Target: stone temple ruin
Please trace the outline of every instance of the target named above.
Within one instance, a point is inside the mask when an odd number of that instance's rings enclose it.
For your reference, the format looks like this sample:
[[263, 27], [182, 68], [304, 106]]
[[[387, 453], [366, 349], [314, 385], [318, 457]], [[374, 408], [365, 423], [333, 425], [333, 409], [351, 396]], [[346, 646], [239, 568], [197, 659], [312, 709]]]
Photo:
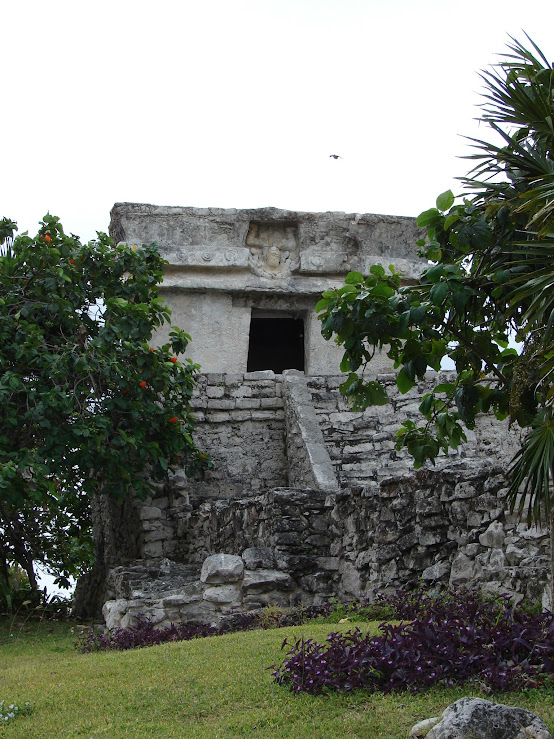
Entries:
[[[127, 500], [122, 507], [103, 499], [95, 508], [96, 572], [79, 587], [82, 611], [102, 610], [108, 626], [127, 625], [139, 612], [149, 615], [156, 624], [189, 621], [217, 624], [238, 614], [272, 605], [283, 607], [368, 596], [379, 590], [419, 583], [475, 586], [540, 600], [546, 591], [549, 557], [548, 532], [522, 524], [504, 510], [505, 470], [519, 440], [515, 432], [485, 416], [460, 450], [438, 460], [437, 466], [414, 471], [410, 458], [394, 449], [394, 435], [402, 418], [416, 415], [425, 382], [400, 396], [386, 357], [372, 362], [371, 370], [386, 384], [392, 403], [353, 413], [339, 392], [341, 348], [323, 340], [314, 308], [323, 290], [342, 284], [349, 270], [367, 273], [371, 264], [394, 265], [407, 281], [415, 279], [423, 267], [414, 242], [421, 236], [413, 219], [375, 215], [293, 212], [270, 208], [254, 210], [199, 209], [118, 203], [113, 207], [110, 232], [114, 240], [140, 244], [156, 241], [168, 264], [161, 292], [172, 310], [172, 321], [191, 334], [190, 356], [203, 367], [192, 406], [197, 423], [196, 442], [214, 458], [215, 470], [195, 481], [178, 472], [146, 502]], [[83, 596], [95, 592], [95, 600]]]

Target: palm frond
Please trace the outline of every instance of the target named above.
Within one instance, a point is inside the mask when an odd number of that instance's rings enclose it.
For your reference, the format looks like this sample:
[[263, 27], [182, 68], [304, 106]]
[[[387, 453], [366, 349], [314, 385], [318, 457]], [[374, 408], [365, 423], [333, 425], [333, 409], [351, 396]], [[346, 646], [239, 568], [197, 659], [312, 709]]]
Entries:
[[485, 71], [480, 75], [485, 83], [485, 88], [482, 120], [492, 123], [508, 124], [519, 129], [522, 136], [530, 136], [536, 141], [545, 138], [552, 140], [554, 129], [552, 117], [552, 91], [554, 87], [554, 65], [550, 65], [541, 50], [526, 33], [527, 38], [539, 57], [511, 36], [512, 42], [508, 47], [512, 53], [503, 55], [502, 59], [496, 67], [500, 71]]
[[554, 478], [554, 421], [551, 405], [540, 410], [536, 417], [531, 430], [527, 434], [520, 449], [513, 459], [509, 472], [511, 476], [511, 483], [508, 491], [507, 498], [511, 511], [516, 510], [521, 517], [527, 508], [527, 523], [538, 523], [550, 516], [552, 501], [552, 482]]
[[528, 35], [529, 45], [512, 38], [507, 51], [493, 69], [480, 74], [485, 86], [480, 119], [494, 134], [494, 143], [476, 138], [469, 139], [472, 151], [466, 158], [472, 160], [472, 168], [462, 182], [471, 195], [470, 205], [486, 215], [494, 232], [494, 238], [481, 247], [475, 247], [472, 275], [498, 313], [499, 320], [514, 327], [525, 344], [526, 359], [532, 370], [529, 389], [539, 407], [531, 427], [510, 468], [511, 480], [508, 496], [510, 506], [527, 515], [528, 520], [538, 522], [551, 515], [554, 473], [554, 343], [552, 339], [554, 332], [554, 67]]

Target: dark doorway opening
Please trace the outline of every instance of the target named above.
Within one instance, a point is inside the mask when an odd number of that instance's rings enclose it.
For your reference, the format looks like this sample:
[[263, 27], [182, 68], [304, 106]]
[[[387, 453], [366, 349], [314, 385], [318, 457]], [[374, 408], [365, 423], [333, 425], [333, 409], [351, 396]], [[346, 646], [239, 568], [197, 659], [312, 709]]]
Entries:
[[247, 367], [247, 371], [272, 370], [276, 373], [281, 373], [285, 369], [293, 369], [304, 370], [304, 324], [302, 319], [289, 314], [279, 313], [253, 312], [251, 319]]

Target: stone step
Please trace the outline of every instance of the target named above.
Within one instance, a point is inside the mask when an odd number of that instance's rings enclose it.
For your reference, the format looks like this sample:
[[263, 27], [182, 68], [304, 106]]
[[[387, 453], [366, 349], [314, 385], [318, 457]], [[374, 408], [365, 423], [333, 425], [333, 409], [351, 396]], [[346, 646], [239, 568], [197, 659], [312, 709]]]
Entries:
[[180, 590], [198, 581], [200, 577], [200, 565], [186, 565], [165, 559], [158, 561], [137, 560], [125, 565], [113, 568], [110, 572], [110, 579], [116, 598], [124, 598], [137, 597], [140, 592], [140, 597], [147, 597], [152, 593], [165, 594], [169, 595]]

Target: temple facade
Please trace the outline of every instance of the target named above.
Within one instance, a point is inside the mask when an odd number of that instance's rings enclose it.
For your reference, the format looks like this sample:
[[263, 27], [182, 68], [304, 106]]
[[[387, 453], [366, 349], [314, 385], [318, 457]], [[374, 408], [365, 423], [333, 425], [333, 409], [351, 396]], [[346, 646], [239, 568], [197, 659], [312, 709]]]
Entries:
[[[138, 244], [156, 242], [168, 264], [161, 292], [172, 311], [172, 321], [192, 336], [191, 355], [206, 373], [240, 373], [269, 369], [279, 373], [284, 369], [298, 369], [310, 375], [337, 374], [341, 355], [339, 348], [322, 338], [314, 308], [324, 290], [342, 285], [348, 271], [367, 272], [372, 264], [393, 265], [408, 281], [418, 277], [424, 263], [417, 257], [416, 240], [422, 236], [413, 219], [366, 214], [292, 212], [273, 208], [246, 210], [182, 208], [131, 204], [117, 204], [112, 208], [110, 234], [115, 240]], [[371, 366], [377, 372], [385, 364], [378, 361]]]
[[[156, 241], [168, 264], [160, 291], [172, 310], [172, 322], [191, 335], [190, 357], [202, 367], [191, 406], [196, 420], [196, 444], [211, 455], [216, 467], [202, 479], [188, 479], [179, 469], [146, 501], [127, 500], [122, 507], [109, 500], [98, 500], [94, 511], [97, 569], [80, 587], [81, 614], [101, 609], [108, 627], [126, 625], [142, 612], [159, 624], [188, 620], [216, 624], [271, 605], [284, 608], [339, 598], [372, 597], [376, 591], [423, 583], [431, 587], [464, 585], [540, 600], [546, 597], [549, 568], [548, 531], [527, 526], [506, 511], [503, 500], [507, 487], [505, 472], [520, 440], [516, 432], [488, 417], [482, 417], [465, 445], [416, 473], [406, 452], [395, 450], [395, 433], [402, 419], [418, 416], [418, 403], [429, 387], [423, 381], [401, 396], [386, 356], [374, 358], [369, 369], [386, 386], [391, 404], [353, 413], [339, 391], [341, 348], [323, 340], [314, 308], [324, 290], [342, 285], [349, 270], [368, 273], [371, 264], [393, 265], [407, 283], [416, 279], [426, 264], [418, 258], [416, 242], [421, 236], [414, 219], [366, 214], [292, 212], [270, 208], [247, 210], [182, 208], [122, 203], [113, 206], [110, 233], [116, 241], [139, 245]], [[168, 335], [161, 332], [155, 339], [163, 344]], [[86, 591], [97, 594], [87, 604]]]

